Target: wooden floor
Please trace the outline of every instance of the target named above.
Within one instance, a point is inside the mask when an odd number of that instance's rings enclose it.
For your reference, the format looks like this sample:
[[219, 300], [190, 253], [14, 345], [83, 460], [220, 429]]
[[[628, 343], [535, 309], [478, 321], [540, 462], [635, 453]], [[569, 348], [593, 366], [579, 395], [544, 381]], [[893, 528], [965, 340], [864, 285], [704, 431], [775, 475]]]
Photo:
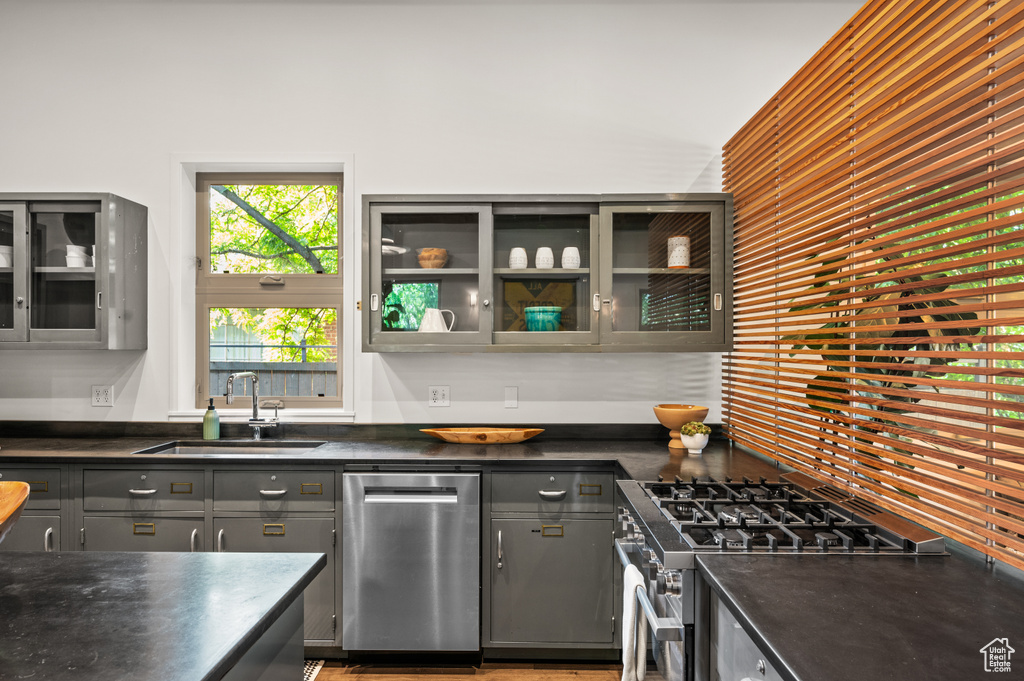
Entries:
[[[621, 681], [622, 669], [621, 664], [576, 662], [492, 662], [457, 664], [436, 666], [392, 665], [386, 663], [355, 663], [344, 660], [327, 660], [324, 666], [316, 677], [316, 681], [467, 681], [467, 677], [474, 677], [474, 681]], [[653, 668], [647, 675], [648, 681], [663, 681]]]

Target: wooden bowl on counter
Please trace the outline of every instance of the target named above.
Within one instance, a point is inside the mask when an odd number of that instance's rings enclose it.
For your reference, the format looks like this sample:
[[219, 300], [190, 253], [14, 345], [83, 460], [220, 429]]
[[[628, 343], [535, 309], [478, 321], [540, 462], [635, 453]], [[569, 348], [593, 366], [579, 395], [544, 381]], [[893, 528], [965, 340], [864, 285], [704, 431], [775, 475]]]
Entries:
[[670, 436], [669, 447], [676, 449], [686, 449], [681, 442], [679, 429], [683, 424], [695, 421], [702, 422], [708, 413], [709, 408], [695, 405], [671, 404], [661, 404], [654, 407], [654, 411], [660, 423], [670, 429]]
[[20, 516], [29, 497], [30, 487], [28, 483], [19, 481], [0, 481], [0, 543], [13, 526]]
[[448, 253], [446, 249], [438, 248], [423, 248], [418, 251], [418, 259], [419, 263], [422, 268], [432, 269], [441, 268], [446, 264], [448, 257]]

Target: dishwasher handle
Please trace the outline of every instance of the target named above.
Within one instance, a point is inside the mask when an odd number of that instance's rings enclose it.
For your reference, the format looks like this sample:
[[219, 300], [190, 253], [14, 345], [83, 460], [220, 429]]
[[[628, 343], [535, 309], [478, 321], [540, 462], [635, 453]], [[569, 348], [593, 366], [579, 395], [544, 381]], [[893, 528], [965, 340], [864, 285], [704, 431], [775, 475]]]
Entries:
[[421, 504], [458, 504], [458, 496], [456, 487], [423, 487], [403, 486], [399, 487], [389, 486], [372, 487], [366, 486], [363, 491], [364, 503]]

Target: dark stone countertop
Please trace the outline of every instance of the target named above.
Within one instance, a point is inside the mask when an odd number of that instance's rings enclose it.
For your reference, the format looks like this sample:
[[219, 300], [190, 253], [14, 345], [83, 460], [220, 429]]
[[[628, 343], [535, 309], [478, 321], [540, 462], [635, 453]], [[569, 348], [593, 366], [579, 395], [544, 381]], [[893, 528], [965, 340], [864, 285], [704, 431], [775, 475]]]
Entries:
[[220, 679], [300, 594], [327, 563], [324, 554], [137, 553], [104, 552], [0, 552], [0, 679], [139, 681], [151, 679], [183, 681]]
[[669, 450], [666, 430], [664, 439], [559, 439], [542, 436], [520, 443], [483, 445], [445, 443], [430, 436], [361, 438], [331, 440], [305, 455], [256, 455], [244, 457], [211, 455], [188, 457], [155, 454], [135, 455], [131, 453], [166, 442], [169, 438], [139, 437], [102, 438], [0, 438], [0, 463], [48, 461], [75, 463], [85, 460], [118, 463], [162, 462], [166, 463], [213, 462], [230, 465], [262, 463], [297, 463], [317, 465], [358, 464], [420, 464], [499, 465], [505, 463], [544, 466], [591, 464], [619, 465], [625, 477], [640, 480], [654, 480], [660, 475], [670, 480], [676, 475], [726, 477], [741, 469], [744, 473], [777, 477], [779, 470], [774, 462], [733, 446], [726, 440], [712, 439], [702, 455], [687, 455], [684, 450]]
[[[895, 679], [917, 681], [1024, 678], [1024, 588], [971, 559], [956, 555], [919, 557], [899, 556], [829, 556], [699, 555], [698, 568], [786, 681], [863, 681], [867, 679]], [[1019, 657], [1011, 657], [1011, 673], [986, 673], [981, 649], [996, 638], [1006, 638]]]

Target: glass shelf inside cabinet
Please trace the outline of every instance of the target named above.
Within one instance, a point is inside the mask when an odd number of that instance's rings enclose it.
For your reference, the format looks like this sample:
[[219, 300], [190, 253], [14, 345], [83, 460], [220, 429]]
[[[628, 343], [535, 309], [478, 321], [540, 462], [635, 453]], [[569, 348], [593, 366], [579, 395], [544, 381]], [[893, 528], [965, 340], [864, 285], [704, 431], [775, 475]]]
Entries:
[[97, 287], [95, 266], [98, 212], [98, 204], [95, 211], [32, 212], [30, 223], [31, 274], [30, 281], [32, 305], [30, 312], [30, 326], [37, 329], [94, 329], [97, 325]]
[[388, 332], [418, 332], [428, 309], [445, 310], [444, 321], [452, 332], [479, 332], [479, 309], [478, 302], [480, 266], [479, 242], [480, 222], [478, 212], [389, 212], [381, 213], [381, 330]]
[[[507, 214], [494, 211], [494, 296], [496, 304], [495, 332], [586, 332], [591, 330], [592, 315], [588, 312], [591, 286], [591, 251], [592, 211], [582, 209], [578, 212], [563, 213], [529, 212]], [[529, 308], [544, 308], [529, 313]]]
[[[612, 227], [612, 331], [672, 332], [709, 331], [711, 327], [712, 288], [711, 281], [711, 214], [706, 212], [632, 212], [614, 213]], [[678, 253], [671, 267], [669, 262], [670, 238], [684, 237], [689, 263], [680, 266]]]

